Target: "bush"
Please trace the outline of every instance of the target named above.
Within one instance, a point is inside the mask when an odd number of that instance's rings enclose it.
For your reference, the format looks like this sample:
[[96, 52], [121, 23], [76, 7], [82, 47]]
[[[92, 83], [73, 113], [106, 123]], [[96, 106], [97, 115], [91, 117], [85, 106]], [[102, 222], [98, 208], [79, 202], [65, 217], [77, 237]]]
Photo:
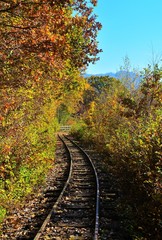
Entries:
[[119, 184], [124, 196], [124, 200], [121, 204], [122, 213], [127, 219], [124, 227], [131, 226], [130, 232], [134, 239], [160, 239], [160, 234], [161, 228], [160, 217], [162, 201], [161, 198], [161, 184], [160, 180], [162, 176], [161, 168], [161, 146], [162, 138], [161, 125], [162, 121], [161, 100], [162, 86], [161, 81], [162, 71], [157, 65], [152, 69], [149, 67], [145, 70], [141, 86], [133, 92], [126, 89], [119, 84], [111, 85], [110, 89], [105, 90], [99, 94], [89, 105], [88, 109], [84, 114], [84, 118], [87, 125], [86, 130], [82, 138], [89, 136], [93, 136], [93, 140], [98, 150], [102, 152], [105, 151], [110, 158], [107, 160], [107, 164], [113, 164], [113, 168], [111, 168], [117, 179], [119, 179]]
[[58, 123], [56, 117], [55, 118], [56, 107], [54, 100], [38, 106], [36, 101], [30, 96], [28, 100], [28, 95], [23, 96], [27, 98], [27, 102], [19, 102], [19, 93], [22, 98], [22, 89], [17, 89], [17, 93], [13, 92], [14, 97], [19, 103], [19, 108], [14, 107], [6, 111], [2, 112], [4, 117], [1, 120], [0, 132], [2, 137], [0, 139], [0, 175], [1, 179], [0, 184], [1, 221], [9, 210], [26, 197], [27, 195], [32, 193], [33, 188], [44, 181], [45, 176], [47, 172], [52, 165], [54, 159], [56, 140], [56, 132], [58, 128]]

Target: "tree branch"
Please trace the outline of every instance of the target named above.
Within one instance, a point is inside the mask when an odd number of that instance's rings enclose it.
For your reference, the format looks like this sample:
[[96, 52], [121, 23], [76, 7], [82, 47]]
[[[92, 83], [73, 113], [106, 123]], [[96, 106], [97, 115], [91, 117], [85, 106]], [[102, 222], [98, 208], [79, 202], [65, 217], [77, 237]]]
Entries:
[[5, 12], [9, 12], [9, 11], [14, 9], [20, 5], [20, 3], [18, 3], [14, 5], [5, 9], [1, 9], [0, 12], [1, 13]]
[[26, 30], [35, 28], [39, 28], [40, 26], [40, 24], [36, 26], [30, 26], [24, 27], [11, 25], [2, 23], [0, 23], [0, 25], [3, 25], [5, 27], [18, 28], [19, 29]]

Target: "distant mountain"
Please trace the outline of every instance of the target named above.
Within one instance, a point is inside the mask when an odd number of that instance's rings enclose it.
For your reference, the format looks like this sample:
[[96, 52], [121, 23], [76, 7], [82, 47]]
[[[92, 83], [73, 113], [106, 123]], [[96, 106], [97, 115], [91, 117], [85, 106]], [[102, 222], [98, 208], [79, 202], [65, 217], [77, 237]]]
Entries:
[[85, 72], [84, 76], [85, 78], [93, 76], [106, 76], [115, 77], [116, 75], [116, 73], [109, 72], [111, 73], [107, 73], [95, 74], [86, 74]]
[[107, 73], [93, 74], [89, 74], [85, 73], [84, 76], [84, 77], [88, 78], [86, 77], [97, 76], [107, 76], [116, 78], [120, 79], [126, 76], [128, 76], [132, 78], [135, 78], [136, 76], [137, 75], [133, 72], [119, 71], [115, 73], [111, 72]]
[[133, 72], [119, 71], [115, 73], [111, 72], [107, 73], [95, 74], [86, 74], [86, 72], [83, 76], [86, 78], [93, 76], [106, 76], [113, 77], [117, 79], [122, 80], [122, 79], [127, 77], [135, 81], [136, 88], [138, 86], [141, 81], [141, 77], [139, 76], [137, 76], [137, 74]]

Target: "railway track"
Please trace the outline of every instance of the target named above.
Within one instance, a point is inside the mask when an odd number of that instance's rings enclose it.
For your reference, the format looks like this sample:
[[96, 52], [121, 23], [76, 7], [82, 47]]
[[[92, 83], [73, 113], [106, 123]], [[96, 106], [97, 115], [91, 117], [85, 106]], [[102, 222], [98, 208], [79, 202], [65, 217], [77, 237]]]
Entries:
[[[55, 161], [55, 167], [49, 172], [46, 185], [44, 187], [42, 193], [39, 198], [35, 198], [25, 207], [24, 211], [19, 213], [15, 212], [14, 215], [16, 222], [20, 223], [19, 228], [8, 223], [4, 225], [2, 239], [7, 240], [13, 239], [18, 240], [81, 240], [132, 240], [122, 229], [122, 220], [119, 216], [117, 207], [120, 202], [120, 194], [114, 182], [114, 177], [106, 169], [103, 164], [103, 155], [96, 153], [90, 146], [89, 150], [86, 145], [82, 148], [86, 149], [86, 153], [78, 147], [75, 143], [63, 136], [57, 140], [57, 149], [56, 153], [57, 157]], [[93, 164], [86, 154], [87, 153], [93, 160]], [[98, 170], [96, 174], [95, 168]]]
[[69, 139], [64, 136], [60, 137], [62, 142], [63, 142], [68, 154], [68, 158], [69, 158], [71, 162], [70, 164], [69, 175], [67, 180], [62, 191], [54, 205], [35, 237], [34, 240], [51, 239], [67, 239], [97, 240], [98, 236], [99, 204], [99, 183], [96, 170], [91, 160], [85, 152], [75, 143]]

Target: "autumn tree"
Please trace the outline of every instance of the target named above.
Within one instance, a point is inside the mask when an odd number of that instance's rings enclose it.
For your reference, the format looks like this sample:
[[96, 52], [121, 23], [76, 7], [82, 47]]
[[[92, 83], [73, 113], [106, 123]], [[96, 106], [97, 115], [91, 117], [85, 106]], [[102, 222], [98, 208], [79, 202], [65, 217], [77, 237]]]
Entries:
[[[24, 61], [27, 57], [29, 60], [34, 58], [39, 61], [49, 61], [55, 68], [60, 67], [65, 64], [66, 60], [69, 59], [72, 65], [79, 69], [85, 67], [88, 63], [96, 60], [96, 57], [99, 51], [97, 47], [96, 37], [97, 33], [101, 26], [96, 20], [96, 16], [92, 15], [93, 9], [87, 5], [87, 1], [52, 1], [46, 0], [40, 1], [34, 0], [33, 2], [29, 1], [23, 1], [20, 0], [16, 1], [0, 1], [1, 10], [0, 15], [1, 44], [0, 48], [1, 52], [1, 75], [4, 76], [4, 74], [9, 71], [9, 75], [13, 76], [10, 68], [15, 68], [23, 70]], [[6, 82], [6, 78], [2, 80]], [[75, 10], [75, 16], [73, 13]]]
[[90, 78], [91, 87], [90, 91], [91, 97], [86, 98], [88, 106], [83, 113], [84, 124], [82, 124], [78, 135], [86, 141], [93, 142], [98, 151], [106, 153], [107, 165], [108, 171], [113, 168], [113, 172], [118, 180], [119, 187], [121, 188], [124, 197], [122, 205], [122, 214], [128, 218], [125, 222], [126, 229], [129, 223], [132, 227], [130, 234], [149, 239], [155, 238], [160, 240], [161, 236], [160, 214], [161, 210], [161, 184], [160, 180], [162, 175], [161, 168], [161, 145], [162, 135], [161, 131], [162, 115], [161, 109], [162, 85], [161, 81], [162, 75], [162, 68], [156, 64], [153, 67], [149, 66], [143, 70], [142, 80], [138, 88], [133, 91], [122, 82], [115, 79], [111, 79], [107, 78], [107, 84], [105, 84], [105, 79], [101, 77]]
[[97, 33], [101, 26], [97, 21], [96, 17], [93, 13], [93, 8], [97, 2], [93, 1], [77, 0], [32, 0], [8, 0], [0, 2], [0, 106], [0, 185], [1, 199], [0, 216], [2, 211], [9, 208], [8, 201], [13, 203], [32, 191], [32, 187], [42, 180], [45, 173], [45, 165], [47, 170], [51, 167], [51, 161], [53, 160], [55, 143], [55, 133], [58, 129], [57, 113], [60, 106], [65, 105], [69, 114], [75, 113], [78, 109], [78, 102], [82, 100], [82, 94], [87, 84], [85, 80], [80, 76], [80, 72], [85, 69], [88, 64], [97, 60], [97, 55], [100, 51], [98, 48], [96, 39]]

